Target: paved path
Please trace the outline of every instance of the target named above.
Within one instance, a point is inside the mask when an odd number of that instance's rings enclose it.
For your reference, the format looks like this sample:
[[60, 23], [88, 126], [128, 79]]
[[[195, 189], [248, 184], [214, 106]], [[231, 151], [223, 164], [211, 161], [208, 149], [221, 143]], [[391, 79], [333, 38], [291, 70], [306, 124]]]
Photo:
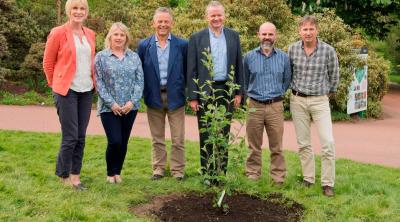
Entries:
[[[344, 158], [366, 163], [370, 163], [393, 167], [400, 167], [400, 87], [397, 86], [391, 89], [389, 94], [386, 95], [383, 100], [383, 108], [384, 112], [381, 119], [377, 120], [365, 120], [359, 121], [334, 123], [334, 136], [336, 143], [336, 153], [338, 158]], [[0, 129], [29, 131], [50, 132], [60, 132], [60, 127], [57, 114], [54, 107], [29, 106], [10, 106], [0, 105]], [[134, 136], [150, 138], [150, 134], [147, 122], [146, 114], [139, 113], [135, 122], [132, 134]], [[291, 121], [285, 121], [285, 128], [283, 145], [285, 149], [295, 151], [297, 150], [294, 127]], [[197, 121], [194, 116], [186, 116], [186, 139], [194, 141], [198, 141]], [[104, 135], [104, 131], [99, 118], [96, 116], [96, 112], [93, 110], [88, 129], [88, 134], [97, 135]], [[318, 138], [314, 128], [312, 132], [313, 143], [316, 153], [320, 153]], [[264, 132], [264, 147], [267, 143], [267, 139]], [[165, 135], [170, 135], [169, 130]], [[243, 128], [241, 134], [245, 133]], [[233, 129], [237, 126], [238, 125], [233, 125]]]

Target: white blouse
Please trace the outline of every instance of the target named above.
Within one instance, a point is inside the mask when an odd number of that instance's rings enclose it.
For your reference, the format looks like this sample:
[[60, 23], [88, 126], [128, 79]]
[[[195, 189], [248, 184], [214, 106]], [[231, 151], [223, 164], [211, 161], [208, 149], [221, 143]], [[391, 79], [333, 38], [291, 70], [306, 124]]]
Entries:
[[82, 36], [82, 42], [79, 37], [80, 36], [73, 34], [76, 51], [76, 72], [70, 88], [76, 92], [85, 92], [93, 90], [93, 82], [91, 74], [91, 48], [85, 36]]

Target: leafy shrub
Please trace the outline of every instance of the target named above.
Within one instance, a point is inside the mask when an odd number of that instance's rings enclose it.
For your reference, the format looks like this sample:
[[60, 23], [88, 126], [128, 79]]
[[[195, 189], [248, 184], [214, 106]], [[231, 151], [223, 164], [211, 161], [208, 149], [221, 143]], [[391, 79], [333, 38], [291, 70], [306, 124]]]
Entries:
[[367, 117], [371, 117], [376, 118], [380, 116], [382, 109], [380, 101], [381, 101], [383, 97], [387, 92], [389, 79], [388, 74], [390, 70], [390, 66], [388, 62], [382, 58], [378, 57], [374, 52], [370, 52], [368, 59], [368, 96], [367, 113]]
[[5, 43], [2, 43], [2, 48], [4, 48], [3, 57], [1, 60], [0, 65], [6, 68], [17, 70], [25, 57], [31, 44], [39, 40], [40, 34], [40, 30], [37, 24], [33, 18], [26, 12], [18, 8], [14, 0], [2, 0], [0, 3], [0, 35], [4, 37], [0, 37], [0, 41], [5, 41]]
[[37, 91], [43, 91], [44, 88], [45, 90], [45, 78], [43, 72], [42, 63], [45, 44], [46, 43], [35, 43], [31, 45], [29, 52], [26, 56], [23, 63], [22, 62], [21, 68], [19, 71], [19, 78], [24, 79], [25, 82], [29, 82], [32, 83], [32, 88], [36, 90]]

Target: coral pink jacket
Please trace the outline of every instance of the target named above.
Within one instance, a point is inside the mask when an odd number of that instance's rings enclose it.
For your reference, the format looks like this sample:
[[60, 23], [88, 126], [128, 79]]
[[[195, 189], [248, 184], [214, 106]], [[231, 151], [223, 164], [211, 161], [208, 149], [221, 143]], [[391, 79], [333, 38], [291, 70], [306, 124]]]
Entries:
[[[67, 94], [76, 72], [76, 52], [72, 30], [69, 24], [67, 22], [66, 24], [53, 28], [47, 38], [43, 60], [43, 67], [47, 80], [48, 84], [54, 92], [64, 96]], [[83, 26], [84, 33], [91, 47], [92, 62], [91, 67], [93, 83], [95, 87], [94, 65], [95, 49], [95, 32]]]

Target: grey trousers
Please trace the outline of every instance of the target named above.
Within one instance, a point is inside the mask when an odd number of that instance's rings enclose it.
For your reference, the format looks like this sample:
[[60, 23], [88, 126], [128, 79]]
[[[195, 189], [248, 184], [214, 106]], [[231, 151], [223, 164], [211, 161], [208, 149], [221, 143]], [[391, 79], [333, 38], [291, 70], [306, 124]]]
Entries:
[[70, 174], [80, 174], [84, 151], [86, 131], [89, 122], [91, 110], [93, 92], [91, 91], [82, 93], [69, 90], [66, 96], [63, 96], [56, 93], [53, 93], [55, 103], [61, 126], [62, 135], [62, 139], [57, 161], [56, 166], [56, 175], [63, 178], [69, 177]]

